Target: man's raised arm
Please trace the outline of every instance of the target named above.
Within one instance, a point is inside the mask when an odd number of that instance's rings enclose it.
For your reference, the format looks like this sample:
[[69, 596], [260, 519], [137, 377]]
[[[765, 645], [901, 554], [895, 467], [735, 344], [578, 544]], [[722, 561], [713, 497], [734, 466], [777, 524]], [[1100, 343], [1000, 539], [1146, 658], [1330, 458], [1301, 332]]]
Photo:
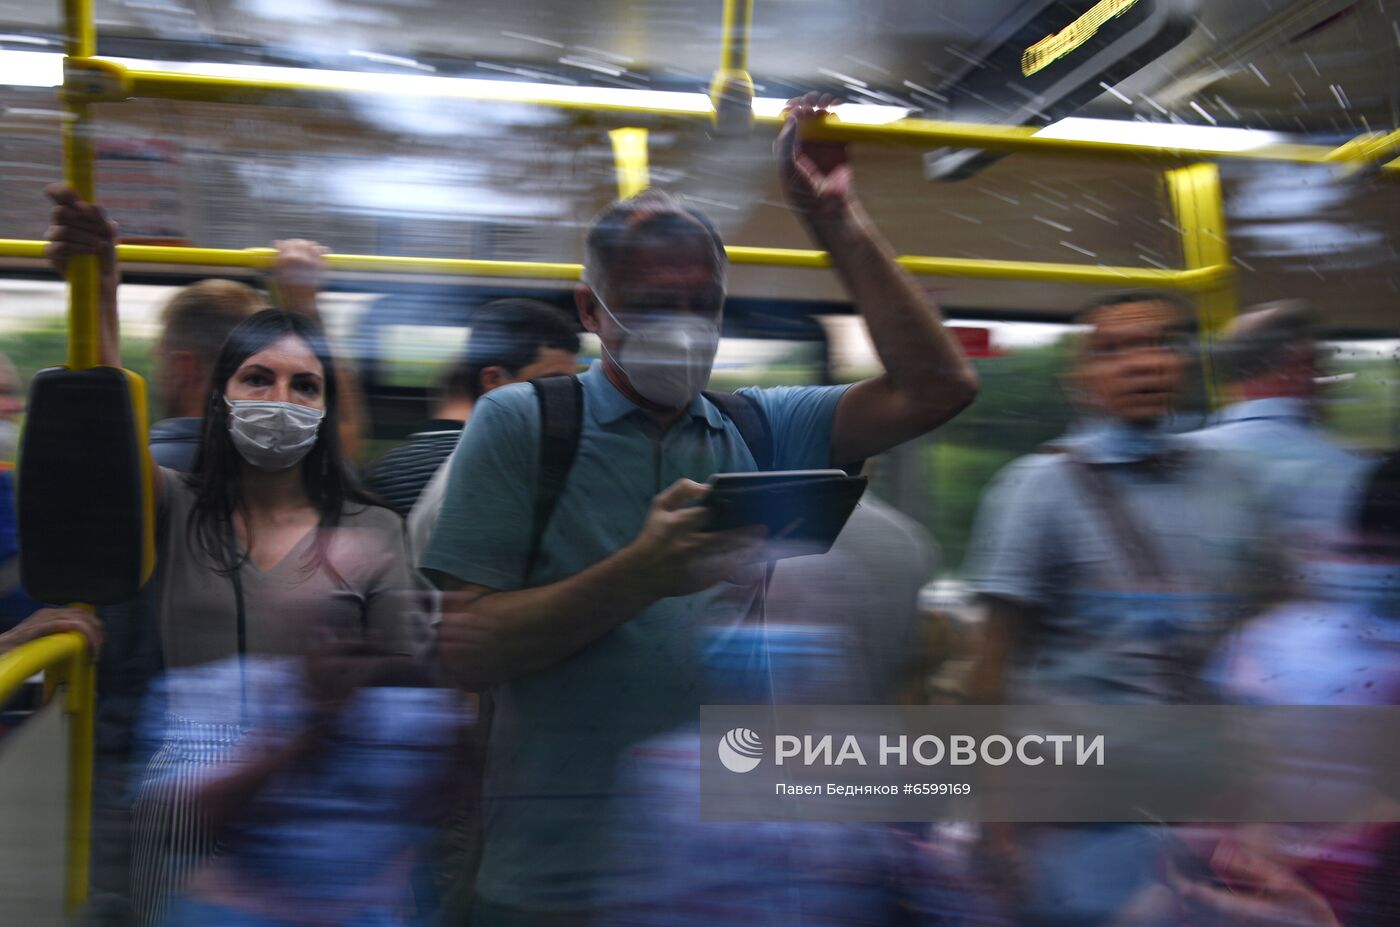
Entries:
[[928, 432], [954, 417], [975, 399], [979, 379], [954, 336], [944, 325], [937, 307], [909, 272], [895, 262], [895, 250], [877, 230], [854, 194], [852, 171], [845, 144], [801, 142], [800, 123], [825, 116], [832, 98], [811, 93], [790, 103], [787, 121], [775, 144], [785, 196], [817, 245], [829, 254], [837, 274], [865, 320], [885, 373], [851, 386], [837, 407], [832, 436], [832, 462], [845, 464], [861, 460]]

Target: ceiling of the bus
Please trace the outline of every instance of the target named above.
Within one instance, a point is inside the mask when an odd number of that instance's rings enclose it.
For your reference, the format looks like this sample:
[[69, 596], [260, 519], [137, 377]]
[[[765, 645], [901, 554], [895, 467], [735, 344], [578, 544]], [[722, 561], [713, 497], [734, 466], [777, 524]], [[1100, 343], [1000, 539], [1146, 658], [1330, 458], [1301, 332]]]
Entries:
[[[584, 83], [704, 86], [716, 67], [722, 0], [539, 0], [465, 3], [452, 0], [97, 0], [98, 33], [110, 44], [158, 40], [177, 57], [206, 57], [233, 49], [263, 49], [302, 63], [392, 69], [397, 66], [373, 55], [397, 56], [443, 71], [511, 67]], [[1137, 113], [1156, 119], [1164, 109], [1187, 121], [1343, 133], [1394, 123], [1400, 102], [1400, 13], [1394, 0], [1212, 0], [1200, 2], [1194, 35], [1118, 88], [1132, 103], [1105, 92], [1091, 109], [1118, 118]], [[1005, 19], [1040, 3], [1024, 0], [756, 0], [750, 61], [755, 78], [779, 91], [803, 86], [842, 90], [855, 99], [895, 99], [917, 109], [936, 105], [909, 85], [936, 91], [986, 53], [987, 38]], [[57, 33], [59, 0], [0, 0], [0, 28], [19, 33]]]
[[[483, 247], [445, 214], [490, 225], [495, 256], [542, 260], [576, 259], [579, 228], [615, 189], [606, 138], [531, 125], [490, 126], [450, 107], [401, 102], [322, 108], [315, 116], [246, 106], [235, 124], [224, 108], [136, 101], [102, 111], [122, 132], [167, 135], [185, 147], [199, 213], [227, 220], [200, 244], [240, 248], [283, 233], [319, 236], [341, 250], [376, 248], [445, 256]], [[101, 52], [139, 57], [202, 60], [232, 57], [341, 68], [498, 74], [512, 68], [532, 78], [604, 85], [701, 89], [717, 64], [721, 0], [524, 0], [467, 4], [445, 0], [98, 0]], [[1083, 115], [1237, 125], [1306, 134], [1324, 142], [1400, 125], [1400, 0], [1208, 0], [1191, 35], [1160, 59], [1084, 106]], [[1180, 266], [1156, 169], [1138, 164], [1006, 158], [966, 182], [924, 181], [917, 151], [859, 150], [860, 186], [876, 218], [905, 253], [1150, 266]], [[1338, 178], [1330, 172], [1285, 165], [1225, 165], [1231, 244], [1245, 301], [1295, 294], [1316, 299], [1337, 328], [1397, 329], [1400, 184]], [[931, 101], [908, 85], [932, 91], [978, 58], [985, 34], [1027, 0], [756, 0], [751, 69], [768, 96], [807, 86], [843, 91], [852, 100], [898, 101], [918, 109]], [[715, 215], [730, 242], [803, 247], [801, 232], [782, 209], [763, 141], [709, 142], [653, 132], [652, 181], [684, 193]], [[929, 286], [960, 307], [1058, 318], [1084, 298], [1083, 288], [930, 279]], [[818, 298], [838, 296], [828, 275], [739, 267], [733, 283], [750, 291]], [[0, 0], [0, 32], [31, 36], [57, 33], [58, 0]], [[29, 215], [16, 186], [38, 179], [14, 171], [0, 179], [0, 219]], [[326, 187], [289, 203], [287, 193], [308, 182]], [[3, 160], [43, 164], [43, 157], [10, 153]]]

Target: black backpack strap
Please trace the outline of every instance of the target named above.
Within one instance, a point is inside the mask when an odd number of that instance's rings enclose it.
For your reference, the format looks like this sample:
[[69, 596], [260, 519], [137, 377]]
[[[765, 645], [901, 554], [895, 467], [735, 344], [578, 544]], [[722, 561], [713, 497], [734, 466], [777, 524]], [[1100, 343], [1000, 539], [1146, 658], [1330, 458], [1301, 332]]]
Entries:
[[541, 427], [536, 491], [531, 542], [525, 576], [529, 575], [538, 556], [543, 534], [552, 516], [576, 456], [582, 429], [583, 398], [581, 382], [575, 375], [560, 375], [531, 380], [539, 406]]
[[760, 472], [774, 470], [774, 453], [772, 433], [768, 419], [756, 400], [745, 394], [706, 390], [702, 395], [719, 408], [722, 413], [733, 422], [751, 453]]

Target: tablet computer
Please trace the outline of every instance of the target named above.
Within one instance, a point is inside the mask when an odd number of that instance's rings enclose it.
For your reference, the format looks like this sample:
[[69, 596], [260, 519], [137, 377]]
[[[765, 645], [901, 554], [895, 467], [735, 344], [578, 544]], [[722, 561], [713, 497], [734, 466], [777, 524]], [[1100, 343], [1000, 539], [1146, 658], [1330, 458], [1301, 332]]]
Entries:
[[714, 474], [709, 479], [711, 488], [702, 503], [711, 514], [705, 530], [716, 531], [762, 525], [768, 529], [768, 558], [775, 559], [825, 553], [830, 549], [865, 490], [867, 481], [863, 476], [853, 477], [841, 470], [782, 471]]

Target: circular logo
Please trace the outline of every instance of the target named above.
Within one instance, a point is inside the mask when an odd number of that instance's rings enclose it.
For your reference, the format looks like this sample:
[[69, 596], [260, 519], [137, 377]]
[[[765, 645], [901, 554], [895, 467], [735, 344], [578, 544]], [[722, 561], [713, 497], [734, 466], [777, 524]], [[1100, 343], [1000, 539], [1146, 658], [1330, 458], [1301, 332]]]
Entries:
[[735, 728], [728, 732], [719, 742], [718, 751], [721, 762], [730, 772], [741, 773], [749, 772], [758, 766], [762, 759], [763, 753], [762, 741], [756, 733], [746, 728]]

